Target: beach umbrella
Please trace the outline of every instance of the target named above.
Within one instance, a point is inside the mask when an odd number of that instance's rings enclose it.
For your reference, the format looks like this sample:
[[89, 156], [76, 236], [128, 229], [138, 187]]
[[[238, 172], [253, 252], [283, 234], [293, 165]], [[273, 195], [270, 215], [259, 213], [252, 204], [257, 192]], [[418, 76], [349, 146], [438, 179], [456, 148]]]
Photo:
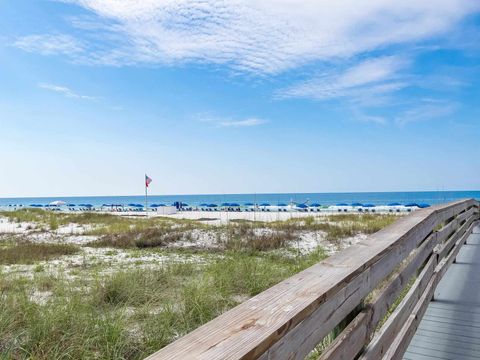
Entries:
[[65, 202], [60, 200], [55, 200], [57, 201], [54, 201], [48, 204], [51, 206], [61, 206], [66, 204]]
[[222, 207], [226, 207], [231, 206], [230, 203], [222, 203], [221, 205]]
[[150, 205], [149, 206], [149, 207], [154, 208], [158, 207], [158, 205], [156, 204], [152, 204]]
[[430, 207], [430, 205], [425, 203], [418, 204], [418, 207], [421, 208], [425, 208]]
[[218, 207], [218, 205], [216, 204], [209, 204], [208, 207]]
[[364, 205], [361, 203], [355, 202], [357, 203], [352, 203], [351, 206], [356, 207], [360, 207]]
[[318, 203], [314, 203], [309, 206], [314, 207], [319, 207], [322, 205]]
[[276, 206], [286, 206], [288, 205], [284, 203], [280, 203]]
[[297, 204], [296, 206], [299, 208], [306, 209], [304, 208], [308, 208], [308, 205], [304, 204]]
[[129, 203], [128, 206], [133, 207], [137, 206], [136, 205], [135, 203]]
[[339, 203], [335, 206], [350, 206], [346, 203]]
[[167, 205], [165, 204], [158, 204], [158, 207], [164, 207]]
[[397, 202], [393, 202], [391, 203], [390, 203], [386, 206], [401, 206], [401, 204]]
[[241, 205], [237, 203], [230, 203], [230, 206], [233, 207], [238, 207]]
[[89, 204], [84, 204], [84, 207], [88, 207], [89, 208], [93, 207], [93, 205]]
[[186, 206], [184, 207], [190, 206], [186, 203], [180, 203], [181, 206]]
[[404, 206], [409, 207], [419, 207], [417, 203], [408, 203]]
[[264, 203], [260, 204], [260, 206], [270, 206], [270, 204], [268, 203]]
[[243, 205], [247, 206], [254, 206], [254, 203], [248, 202]]
[[376, 206], [373, 204], [364, 204], [363, 207], [371, 208]]
[[206, 203], [202, 203], [198, 206], [203, 207], [207, 207], [210, 205]]

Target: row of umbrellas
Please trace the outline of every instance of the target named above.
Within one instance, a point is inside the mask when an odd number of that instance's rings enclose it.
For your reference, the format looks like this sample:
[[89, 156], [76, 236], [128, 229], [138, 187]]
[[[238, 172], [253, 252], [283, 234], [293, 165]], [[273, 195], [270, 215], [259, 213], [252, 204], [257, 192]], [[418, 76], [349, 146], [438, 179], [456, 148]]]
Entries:
[[[81, 207], [92, 208], [93, 204], [73, 204], [60, 201], [54, 201], [47, 205], [37, 204], [30, 204], [29, 207], [56, 207], [60, 206], [75, 207]], [[402, 206], [407, 207], [412, 207], [425, 208], [431, 206], [428, 204], [410, 202], [404, 205], [397, 202], [387, 203], [387, 206], [394, 207]], [[240, 207], [240, 203], [223, 203], [219, 205], [212, 203], [203, 203], [198, 206], [211, 208], [218, 207]], [[358, 207], [371, 208], [377, 205], [367, 203], [367, 205], [357, 202], [352, 204], [342, 203], [335, 204], [338, 207]], [[309, 205], [301, 203], [303, 204], [294, 204], [298, 208], [320, 207], [322, 205], [318, 203], [313, 203]], [[271, 204], [267, 203], [256, 204], [248, 202], [242, 206], [259, 206], [261, 207], [272, 206]], [[126, 206], [130, 207], [143, 208], [144, 205], [136, 203], [130, 203]], [[124, 205], [116, 204], [103, 204], [102, 207], [118, 207]], [[165, 204], [151, 204], [150, 207], [154, 208], [168, 206]], [[273, 206], [285, 207], [289, 205], [283, 203], [279, 203]], [[179, 203], [177, 204], [183, 207], [188, 207], [189, 205], [185, 203]], [[22, 205], [7, 205], [10, 206], [24, 206]]]

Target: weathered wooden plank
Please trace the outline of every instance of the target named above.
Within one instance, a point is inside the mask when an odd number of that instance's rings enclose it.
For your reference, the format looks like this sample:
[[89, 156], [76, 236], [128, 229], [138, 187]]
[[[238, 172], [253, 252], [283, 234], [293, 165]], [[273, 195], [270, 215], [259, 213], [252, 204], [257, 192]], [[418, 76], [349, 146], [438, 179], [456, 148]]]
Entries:
[[467, 219], [465, 223], [463, 223], [447, 241], [442, 244], [440, 244], [439, 248], [434, 251], [438, 254], [438, 258], [441, 259], [445, 257], [449, 252], [452, 248], [457, 240], [461, 237], [476, 218], [476, 217], [477, 216], [473, 215], [468, 219]]
[[[356, 317], [337, 338], [331, 346], [332, 350], [327, 350], [319, 359], [344, 359], [353, 358], [352, 354], [357, 354], [363, 347], [365, 343], [359, 343], [358, 338], [364, 336], [364, 341], [370, 338], [380, 320], [384, 317], [405, 286], [432, 252], [437, 243], [437, 234], [433, 233], [423, 242], [419, 248], [415, 249], [405, 261], [407, 261], [403, 266], [389, 281], [372, 300], [367, 306], [370, 307], [360, 313]], [[363, 323], [367, 321], [365, 328], [363, 328]], [[350, 334], [350, 336], [345, 336], [344, 332]]]
[[472, 207], [466, 211], [462, 213], [457, 216], [458, 223], [460, 224], [465, 220], [476, 213], [474, 212], [477, 212], [477, 208], [476, 207]]
[[457, 255], [461, 247], [465, 242], [472, 231], [475, 224], [471, 224], [467, 230], [459, 240], [455, 243], [455, 247], [448, 257], [438, 264], [432, 277], [431, 282], [418, 302], [414, 310], [405, 324], [394, 340], [383, 358], [385, 360], [400, 360], [407, 349], [410, 342], [413, 337], [428, 306], [430, 300], [432, 299], [435, 289], [446, 271]]
[[347, 326], [328, 348], [323, 353], [318, 360], [347, 360], [354, 359], [358, 353], [363, 347], [368, 337], [368, 325], [370, 321], [372, 310], [368, 308], [361, 311], [352, 322], [350, 322]]
[[[317, 331], [313, 330], [313, 334], [306, 334], [309, 338], [298, 354], [303, 353], [328, 328], [339, 322], [344, 313], [358, 304], [356, 294], [375, 286], [383, 279], [387, 270], [396, 265], [407, 256], [411, 249], [423, 241], [433, 228], [453, 214], [472, 206], [472, 201], [460, 201], [447, 205], [434, 207], [417, 211], [365, 240], [326, 260], [282, 282], [222, 315], [149, 357], [151, 359], [238, 359], [255, 359], [272, 347], [303, 323], [297, 330], [304, 329], [310, 331], [312, 322], [308, 320], [312, 314], [320, 314], [319, 308], [330, 309], [332, 315], [328, 320], [328, 326], [316, 323], [323, 330]], [[285, 342], [284, 348], [287, 352], [278, 354], [282, 356], [288, 354], [289, 342]], [[394, 252], [399, 256], [397, 261], [393, 256]], [[338, 304], [339, 311], [332, 310]], [[361, 285], [358, 289], [353, 284]], [[282, 348], [277, 344], [277, 350]]]
[[414, 308], [416, 303], [429, 283], [437, 264], [436, 261], [436, 256], [432, 255], [416, 280], [404, 298], [395, 310], [390, 316], [380, 330], [374, 337], [360, 357], [363, 360], [375, 360], [379, 359], [385, 354], [394, 338], [396, 333], [399, 331]]
[[302, 359], [342, 320], [387, 276], [396, 268], [399, 264], [424, 238], [434, 228], [437, 220], [434, 216], [426, 220], [424, 226], [411, 233], [385, 253], [374, 263], [360, 275], [357, 281], [362, 286], [352, 286], [349, 291], [341, 292], [333, 297], [328, 303], [318, 307], [316, 311], [267, 350], [259, 359], [266, 359], [284, 357], [291, 359]]
[[434, 233], [417, 249], [412, 253], [409, 261], [398, 273], [394, 275], [390, 281], [376, 296], [372, 301], [373, 315], [370, 323], [370, 327], [373, 331], [377, 325], [384, 316], [413, 276], [414, 276], [432, 253], [437, 243], [436, 234]]
[[457, 219], [453, 219], [452, 221], [447, 224], [441, 229], [437, 231], [437, 235], [438, 243], [442, 243], [454, 233], [458, 225], [458, 223]]
[[465, 242], [470, 234], [471, 234], [473, 229], [476, 225], [474, 221], [463, 224], [465, 225], [469, 224], [469, 227], [457, 241], [456, 241], [452, 251], [448, 255], [448, 256], [442, 259], [441, 258], [435, 271], [438, 275], [439, 280], [441, 279], [448, 268], [455, 259], [459, 252], [461, 247]]
[[435, 274], [430, 280], [425, 290], [419, 299], [413, 311], [409, 316], [403, 327], [399, 332], [383, 357], [383, 360], [401, 360], [412, 338], [416, 331], [420, 322], [424, 315], [429, 303], [433, 296], [438, 280]]

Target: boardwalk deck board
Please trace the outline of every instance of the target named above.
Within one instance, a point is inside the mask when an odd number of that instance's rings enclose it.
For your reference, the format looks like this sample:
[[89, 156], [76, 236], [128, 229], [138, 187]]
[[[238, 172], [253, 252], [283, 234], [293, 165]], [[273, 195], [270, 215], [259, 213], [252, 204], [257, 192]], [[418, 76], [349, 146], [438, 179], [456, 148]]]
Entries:
[[469, 237], [465, 245], [461, 248], [456, 261], [450, 267], [436, 289], [434, 300], [430, 303], [417, 331], [412, 340], [403, 358], [407, 360], [433, 360], [437, 359], [454, 360], [471, 360], [480, 359], [480, 226], [477, 226]]

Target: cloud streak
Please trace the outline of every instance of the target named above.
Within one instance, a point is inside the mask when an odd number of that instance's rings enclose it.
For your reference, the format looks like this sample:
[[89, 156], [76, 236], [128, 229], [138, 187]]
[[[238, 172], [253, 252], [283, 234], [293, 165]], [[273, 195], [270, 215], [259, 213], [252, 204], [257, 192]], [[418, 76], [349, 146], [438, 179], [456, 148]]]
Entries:
[[458, 104], [449, 101], [432, 99], [423, 99], [420, 103], [415, 106], [406, 110], [394, 119], [399, 126], [403, 126], [410, 123], [422, 121], [427, 121], [437, 119], [441, 119], [449, 116], [453, 114], [458, 108]]
[[392, 56], [387, 56], [374, 59], [369, 59], [342, 70], [338, 70], [303, 81], [281, 90], [276, 94], [280, 98], [289, 98], [293, 97], [308, 98], [319, 100], [326, 100], [345, 97], [354, 98], [358, 100], [370, 97], [376, 97], [397, 91], [408, 85], [401, 79], [400, 72], [406, 67], [407, 63], [403, 58]]
[[87, 50], [81, 42], [72, 36], [60, 34], [37, 34], [35, 35], [30, 35], [19, 38], [13, 43], [14, 46], [28, 52], [39, 53], [43, 55], [49, 55], [62, 54], [71, 57], [80, 55]]
[[69, 98], [73, 98], [87, 100], [93, 100], [91, 101], [97, 100], [97, 98], [92, 96], [84, 95], [79, 94], [67, 87], [48, 83], [39, 83], [38, 86], [39, 87], [43, 89], [58, 93], [63, 95]]
[[265, 124], [268, 122], [266, 120], [255, 118], [249, 118], [249, 119], [230, 121], [222, 121], [218, 122], [218, 126], [223, 127], [251, 127]]

